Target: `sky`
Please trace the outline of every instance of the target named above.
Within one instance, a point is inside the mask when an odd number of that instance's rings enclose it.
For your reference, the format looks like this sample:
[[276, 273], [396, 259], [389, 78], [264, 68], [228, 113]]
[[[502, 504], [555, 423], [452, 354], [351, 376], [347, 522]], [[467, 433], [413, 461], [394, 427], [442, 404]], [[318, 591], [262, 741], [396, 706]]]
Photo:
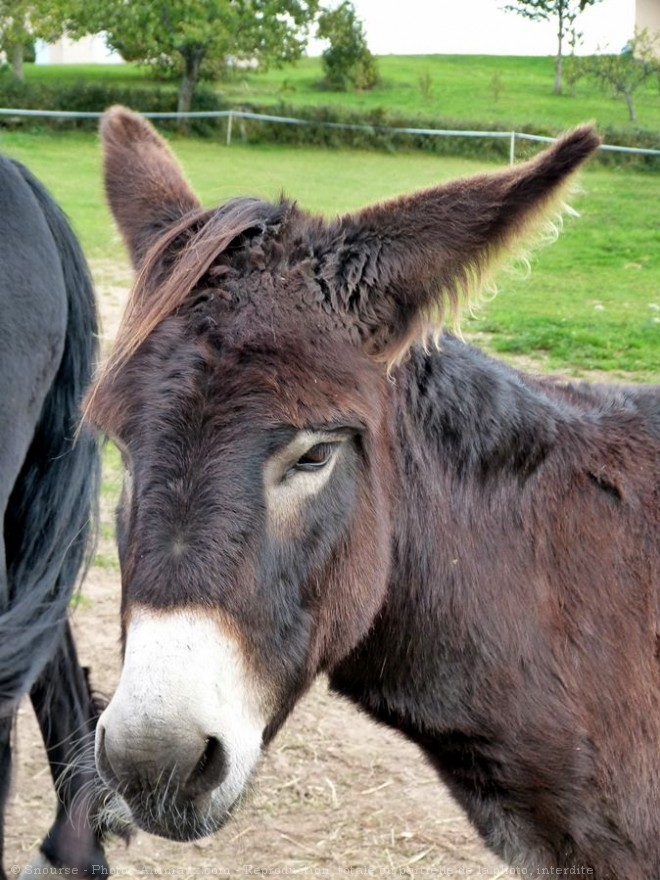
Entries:
[[[556, 50], [556, 23], [530, 22], [518, 15], [501, 11], [507, 0], [353, 0], [358, 15], [364, 23], [369, 47], [373, 54], [454, 54], [553, 55]], [[635, 0], [603, 0], [583, 13], [579, 20], [578, 29], [584, 33], [582, 52], [591, 54], [599, 48], [618, 52], [633, 34]]]

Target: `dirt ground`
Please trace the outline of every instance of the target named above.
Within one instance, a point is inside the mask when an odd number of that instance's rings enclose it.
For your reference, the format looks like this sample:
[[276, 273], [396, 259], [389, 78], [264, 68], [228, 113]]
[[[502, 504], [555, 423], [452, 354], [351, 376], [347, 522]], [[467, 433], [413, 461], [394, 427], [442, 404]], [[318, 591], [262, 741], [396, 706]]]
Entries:
[[[306, 875], [319, 876], [505, 877], [510, 872], [485, 850], [471, 828], [416, 748], [397, 735], [372, 723], [349, 704], [329, 694], [322, 680], [299, 705], [261, 763], [253, 789], [239, 815], [215, 837], [188, 844], [174, 843], [139, 832], [128, 848], [119, 841], [106, 848], [113, 875], [133, 877], [160, 875], [185, 877]], [[54, 797], [41, 740], [28, 703], [18, 713], [16, 772], [7, 814], [5, 867], [8, 874], [17, 875], [33, 856], [54, 815]], [[73, 616], [82, 662], [91, 667], [94, 689], [110, 697], [119, 675], [119, 574], [115, 565], [91, 568]], [[126, 269], [112, 263], [94, 266], [102, 308], [105, 341], [113, 337], [131, 276]], [[103, 559], [112, 559], [113, 546], [107, 538], [101, 542]], [[105, 499], [101, 520], [110, 521], [112, 503]]]

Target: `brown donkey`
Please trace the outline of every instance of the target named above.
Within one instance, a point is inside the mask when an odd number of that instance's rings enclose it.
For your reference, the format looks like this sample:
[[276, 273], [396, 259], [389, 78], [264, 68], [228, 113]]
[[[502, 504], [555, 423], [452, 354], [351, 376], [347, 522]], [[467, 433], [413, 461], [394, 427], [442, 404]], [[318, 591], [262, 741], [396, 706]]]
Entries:
[[99, 725], [96, 748], [99, 772], [145, 830], [185, 841], [221, 828], [237, 805], [263, 750], [317, 673], [327, 672], [332, 688], [418, 744], [493, 851], [523, 872], [588, 874], [621, 880], [660, 878], [660, 479], [660, 388], [566, 385], [521, 374], [438, 330], [440, 318], [558, 204], [571, 173], [599, 146], [591, 128], [576, 129], [529, 163], [405, 196], [332, 221], [304, 214], [294, 203], [238, 199], [213, 210], [202, 209], [161, 137], [139, 115], [114, 107], [102, 122], [108, 198], [139, 273], [115, 348], [87, 400], [87, 416], [117, 441], [125, 458], [126, 480], [118, 515], [125, 656], [120, 684]]

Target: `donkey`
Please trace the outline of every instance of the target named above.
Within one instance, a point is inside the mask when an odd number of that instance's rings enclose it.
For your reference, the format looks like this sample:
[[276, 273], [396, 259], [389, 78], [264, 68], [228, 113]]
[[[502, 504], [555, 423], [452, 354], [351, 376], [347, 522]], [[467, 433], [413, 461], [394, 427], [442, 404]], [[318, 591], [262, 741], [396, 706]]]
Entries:
[[332, 689], [418, 744], [492, 850], [520, 871], [589, 873], [600, 880], [660, 877], [660, 597], [660, 388], [568, 385], [519, 373], [438, 329], [468, 289], [557, 206], [572, 174], [600, 145], [592, 128], [580, 127], [525, 164], [404, 196], [331, 221], [307, 215], [294, 204], [242, 198], [203, 210], [162, 138], [139, 115], [117, 106], [102, 121], [107, 196], [138, 273], [114, 348], [85, 401], [87, 419], [115, 439], [124, 457], [126, 478], [118, 510], [124, 660], [119, 686], [97, 725], [96, 758], [100, 775], [144, 830], [187, 841], [220, 829], [236, 808], [264, 749], [316, 675], [327, 672]]
[[0, 514], [2, 525], [0, 532], [0, 880], [6, 876], [2, 867], [4, 806], [9, 792], [12, 753], [11, 732], [18, 702], [28, 692], [39, 722], [58, 796], [57, 818], [41, 846], [41, 862], [82, 875], [91, 874], [93, 865], [105, 865], [102, 844], [104, 831], [93, 824], [93, 798], [86, 796], [97, 776], [82, 755], [92, 738], [100, 707], [91, 693], [85, 671], [80, 667], [68, 619], [69, 604], [89, 551], [98, 500], [99, 453], [95, 436], [85, 430], [74, 443], [81, 400], [97, 360], [97, 320], [94, 293], [84, 255], [62, 211], [39, 181], [22, 165], [0, 155]]

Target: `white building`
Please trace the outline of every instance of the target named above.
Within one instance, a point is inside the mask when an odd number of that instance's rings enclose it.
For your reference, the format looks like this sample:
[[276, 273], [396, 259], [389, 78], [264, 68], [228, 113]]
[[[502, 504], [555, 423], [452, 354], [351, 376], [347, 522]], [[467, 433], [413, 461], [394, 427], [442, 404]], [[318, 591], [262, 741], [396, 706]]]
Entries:
[[636, 0], [636, 27], [642, 29], [647, 29], [652, 32], [656, 32], [660, 33], [660, 0]]
[[58, 64], [123, 63], [121, 56], [107, 48], [103, 34], [89, 35], [77, 41], [65, 36], [53, 44], [38, 40], [36, 44], [36, 63], [52, 65]]

